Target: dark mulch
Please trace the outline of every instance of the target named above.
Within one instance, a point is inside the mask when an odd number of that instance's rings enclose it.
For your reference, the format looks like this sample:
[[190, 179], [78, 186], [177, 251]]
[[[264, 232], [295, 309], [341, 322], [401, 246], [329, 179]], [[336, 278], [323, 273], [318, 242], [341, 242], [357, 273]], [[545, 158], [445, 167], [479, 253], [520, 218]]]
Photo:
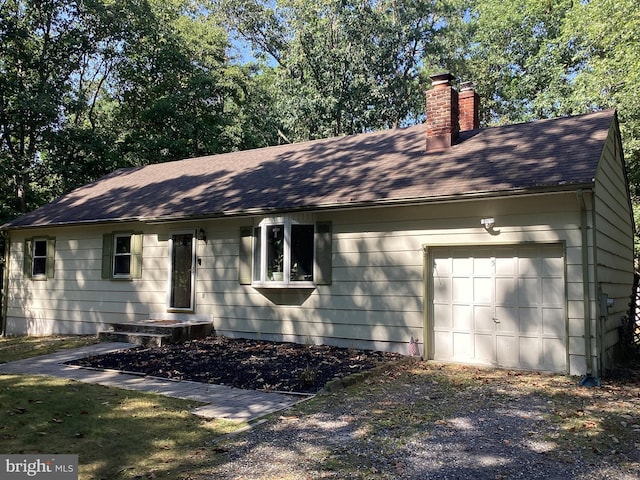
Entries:
[[374, 368], [384, 362], [399, 359], [401, 355], [392, 353], [342, 348], [323, 345], [308, 345], [280, 342], [272, 342], [222, 337], [209, 337], [182, 343], [150, 348], [140, 347], [99, 356], [89, 357], [71, 362], [70, 364], [103, 369], [114, 369], [179, 380], [186, 380], [203, 383], [222, 384], [245, 389], [259, 389], [288, 392], [315, 393], [322, 389], [327, 381]]

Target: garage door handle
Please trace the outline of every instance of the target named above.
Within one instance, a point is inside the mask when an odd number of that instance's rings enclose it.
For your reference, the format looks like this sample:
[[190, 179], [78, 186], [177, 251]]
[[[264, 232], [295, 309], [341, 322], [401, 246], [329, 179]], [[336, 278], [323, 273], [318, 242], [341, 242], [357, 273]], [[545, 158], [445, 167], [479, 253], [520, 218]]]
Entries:
[[493, 318], [494, 323], [499, 324], [500, 322], [497, 318]]

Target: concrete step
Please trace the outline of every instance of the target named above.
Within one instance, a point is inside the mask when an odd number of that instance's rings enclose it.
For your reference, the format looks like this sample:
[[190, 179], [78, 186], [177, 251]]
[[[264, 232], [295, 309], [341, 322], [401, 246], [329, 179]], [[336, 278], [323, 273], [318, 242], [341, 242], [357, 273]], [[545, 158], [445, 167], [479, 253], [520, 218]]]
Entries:
[[99, 333], [99, 338], [114, 341], [122, 341], [144, 345], [161, 345], [205, 337], [215, 333], [212, 321], [210, 317], [194, 318], [187, 317], [173, 318], [169, 317], [161, 318], [152, 318], [142, 321], [117, 323], [111, 324], [109, 330]]
[[102, 331], [98, 333], [98, 338], [103, 341], [116, 342], [125, 342], [143, 346], [162, 346], [172, 342], [172, 334], [163, 333], [151, 333], [139, 332], [117, 331]]
[[142, 322], [140, 323], [121, 323], [111, 324], [111, 329], [115, 332], [130, 332], [135, 333], [158, 334], [167, 334], [171, 335], [175, 327], [166, 325], [147, 322]]

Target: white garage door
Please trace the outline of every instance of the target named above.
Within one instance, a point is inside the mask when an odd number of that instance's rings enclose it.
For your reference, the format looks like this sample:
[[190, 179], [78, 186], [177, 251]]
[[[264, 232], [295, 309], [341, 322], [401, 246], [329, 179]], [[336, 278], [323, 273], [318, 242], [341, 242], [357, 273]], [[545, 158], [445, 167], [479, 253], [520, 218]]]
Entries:
[[559, 372], [566, 372], [566, 330], [564, 264], [563, 251], [560, 245], [481, 248], [434, 248], [432, 253], [431, 322], [433, 329], [433, 358], [437, 360]]

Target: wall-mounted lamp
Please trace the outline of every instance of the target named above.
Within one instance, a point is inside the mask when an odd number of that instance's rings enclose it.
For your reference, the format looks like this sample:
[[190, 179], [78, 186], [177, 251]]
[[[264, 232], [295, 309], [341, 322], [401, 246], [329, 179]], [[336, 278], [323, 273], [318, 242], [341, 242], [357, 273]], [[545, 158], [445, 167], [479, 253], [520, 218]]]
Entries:
[[488, 217], [490, 218], [482, 218], [480, 221], [480, 222], [484, 227], [485, 229], [490, 230], [495, 226], [495, 219], [492, 217]]
[[206, 239], [206, 234], [202, 227], [201, 229], [200, 227], [198, 234], [198, 240], [202, 241], [206, 243], [207, 237]]

